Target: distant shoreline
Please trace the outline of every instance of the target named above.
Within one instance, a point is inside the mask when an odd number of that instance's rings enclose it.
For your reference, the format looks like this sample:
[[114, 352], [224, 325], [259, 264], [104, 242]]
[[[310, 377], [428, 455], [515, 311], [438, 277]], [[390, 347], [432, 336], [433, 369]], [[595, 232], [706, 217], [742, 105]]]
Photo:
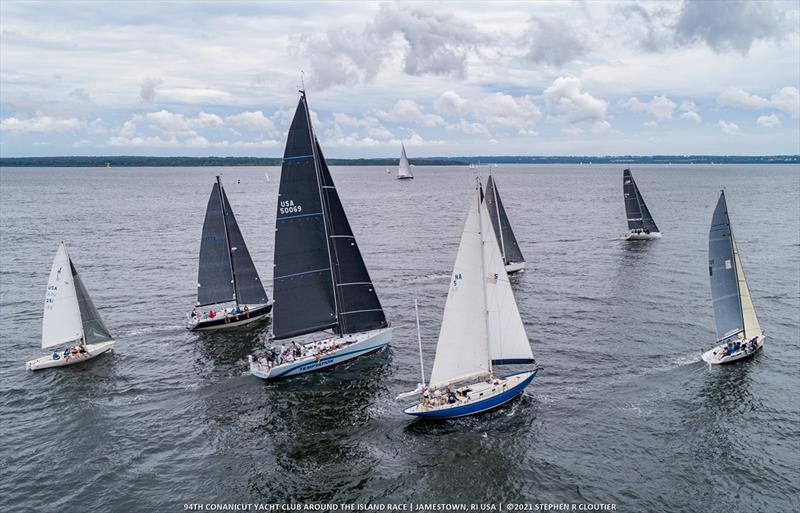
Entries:
[[[438, 157], [410, 159], [411, 164], [431, 166], [466, 166], [470, 164], [629, 164], [793, 164], [800, 163], [800, 155], [744, 156], [700, 155], [656, 155], [654, 156], [488, 156], [466, 157]], [[282, 161], [281, 157], [162, 157], [140, 156], [64, 156], [60, 157], [0, 157], [0, 167], [213, 167], [236, 166], [280, 166]], [[326, 161], [332, 166], [398, 166], [398, 159], [394, 158], [344, 159], [330, 158]]]

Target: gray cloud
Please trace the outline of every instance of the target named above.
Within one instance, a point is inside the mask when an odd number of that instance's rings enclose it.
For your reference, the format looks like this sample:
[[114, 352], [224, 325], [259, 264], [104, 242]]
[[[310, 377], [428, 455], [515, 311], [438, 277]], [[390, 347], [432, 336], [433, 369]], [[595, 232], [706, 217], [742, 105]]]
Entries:
[[524, 37], [525, 45], [528, 49], [526, 59], [533, 62], [547, 64], [559, 67], [582, 56], [587, 52], [588, 48], [572, 30], [568, 24], [558, 19], [542, 18], [531, 18], [529, 28]]
[[153, 103], [155, 100], [156, 92], [156, 88], [164, 82], [160, 79], [155, 79], [147, 77], [142, 83], [140, 87], [140, 99], [145, 103]]

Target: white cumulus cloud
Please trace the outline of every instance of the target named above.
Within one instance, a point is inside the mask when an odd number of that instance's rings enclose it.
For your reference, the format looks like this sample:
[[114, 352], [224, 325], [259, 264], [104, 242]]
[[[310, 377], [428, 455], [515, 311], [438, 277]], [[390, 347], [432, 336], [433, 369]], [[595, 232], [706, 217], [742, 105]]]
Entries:
[[726, 134], [731, 135], [735, 135], [740, 133], [740, 127], [736, 124], [731, 122], [729, 123], [723, 120], [719, 120], [718, 125], [721, 131]]
[[580, 79], [573, 77], [558, 77], [551, 86], [544, 90], [545, 101], [563, 114], [568, 123], [577, 123], [583, 121], [595, 121], [604, 119], [607, 107], [607, 102], [596, 98], [587, 92], [582, 91]]

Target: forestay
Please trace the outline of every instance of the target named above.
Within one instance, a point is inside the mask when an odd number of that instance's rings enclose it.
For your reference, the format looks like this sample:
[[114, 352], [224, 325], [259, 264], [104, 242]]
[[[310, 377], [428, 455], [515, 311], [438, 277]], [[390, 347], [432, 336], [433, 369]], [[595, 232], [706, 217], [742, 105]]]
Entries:
[[485, 199], [487, 208], [500, 250], [505, 263], [506, 264], [513, 262], [517, 263], [525, 261], [512, 228], [495, 182], [491, 175], [487, 182]]
[[623, 188], [627, 219], [629, 229], [634, 230], [634, 229], [645, 230], [652, 232], [659, 232], [658, 228], [655, 223], [648, 209], [629, 168], [623, 171]]
[[709, 269], [712, 299], [716, 328], [717, 340], [723, 340], [744, 330], [742, 310], [739, 293], [739, 279], [737, 275], [737, 267], [734, 257], [734, 249], [724, 190], [720, 196], [713, 214], [709, 235]]
[[78, 340], [82, 335], [82, 323], [71, 263], [64, 243], [61, 241], [54, 259], [47, 287], [44, 309], [41, 347], [46, 348], [62, 345]]

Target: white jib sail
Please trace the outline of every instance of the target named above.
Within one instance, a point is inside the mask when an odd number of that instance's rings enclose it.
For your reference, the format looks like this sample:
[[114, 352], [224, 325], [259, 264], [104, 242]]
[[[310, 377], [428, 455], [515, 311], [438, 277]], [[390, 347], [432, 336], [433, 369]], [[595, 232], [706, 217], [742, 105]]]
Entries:
[[71, 263], [65, 246], [63, 242], [59, 245], [52, 267], [48, 283], [44, 307], [42, 338], [41, 346], [45, 349], [51, 347], [61, 345], [78, 340], [83, 336], [83, 331], [79, 305], [71, 270]]
[[737, 248], [735, 237], [731, 234], [731, 239], [733, 247], [733, 251], [739, 287], [741, 305], [743, 317], [743, 321], [744, 333], [747, 338], [760, 337], [762, 333], [752, 301], [746, 281], [741, 261], [741, 257]]
[[404, 146], [401, 142], [402, 150], [398, 170], [398, 177], [400, 178], [409, 177], [413, 176]]
[[[432, 370], [429, 382], [433, 388], [438, 388], [451, 382], [463, 380], [487, 374], [490, 370], [489, 363], [489, 349], [487, 337], [484, 290], [484, 279], [481, 261], [481, 248], [482, 244], [479, 223], [479, 211], [480, 201], [476, 190], [473, 195], [451, 278], [449, 291], [445, 307]], [[491, 225], [485, 221], [486, 231], [491, 231]], [[495, 251], [498, 246], [494, 243]]]
[[483, 202], [481, 206], [482, 224], [485, 228], [484, 259], [487, 273], [486, 280], [488, 309], [489, 339], [490, 357], [495, 364], [508, 363], [530, 363], [533, 359], [532, 351], [505, 268], [503, 256], [501, 254], [486, 206]]

